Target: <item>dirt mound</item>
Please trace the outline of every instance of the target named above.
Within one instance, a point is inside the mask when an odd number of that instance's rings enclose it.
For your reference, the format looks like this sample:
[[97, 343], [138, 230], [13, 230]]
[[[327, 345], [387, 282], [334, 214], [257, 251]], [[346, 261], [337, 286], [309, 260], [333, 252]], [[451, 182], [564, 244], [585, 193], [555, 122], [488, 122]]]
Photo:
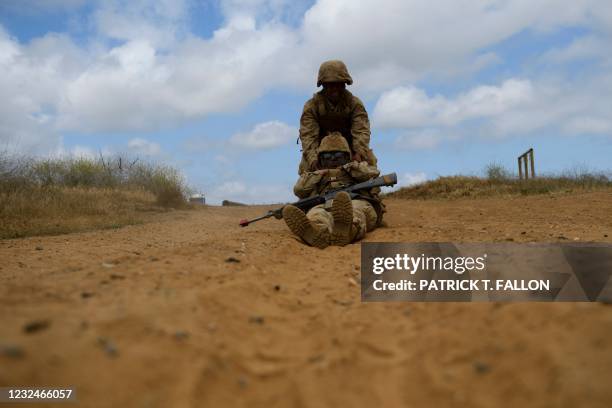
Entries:
[[[608, 406], [612, 396], [608, 381], [612, 376], [612, 307], [604, 304], [556, 304], [360, 303], [359, 282], [360, 245], [316, 250], [294, 240], [282, 222], [269, 219], [241, 229], [238, 220], [263, 214], [269, 206], [242, 207], [211, 207], [163, 214], [158, 222], [118, 229], [50, 237], [0, 241], [0, 385], [75, 386], [80, 406], [123, 407], [445, 406], [502, 407], [531, 406]], [[464, 242], [581, 240], [612, 242], [612, 193], [597, 192], [582, 194], [436, 201], [388, 200], [387, 226], [367, 236], [369, 241], [459, 241]]]

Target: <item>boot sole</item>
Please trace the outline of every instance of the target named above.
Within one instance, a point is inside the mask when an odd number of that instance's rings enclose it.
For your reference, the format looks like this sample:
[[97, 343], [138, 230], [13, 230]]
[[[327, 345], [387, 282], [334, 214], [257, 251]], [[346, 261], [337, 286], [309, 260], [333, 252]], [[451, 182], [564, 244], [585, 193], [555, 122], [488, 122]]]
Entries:
[[351, 235], [353, 224], [353, 212], [352, 203], [349, 193], [341, 192], [336, 195], [332, 204], [331, 212], [334, 220], [334, 226], [331, 241], [332, 245], [345, 246], [351, 242]]
[[327, 230], [315, 230], [306, 216], [301, 210], [296, 207], [290, 206], [286, 206], [283, 210], [283, 217], [287, 225], [292, 232], [310, 245], [318, 248], [323, 249], [329, 246], [329, 234]]

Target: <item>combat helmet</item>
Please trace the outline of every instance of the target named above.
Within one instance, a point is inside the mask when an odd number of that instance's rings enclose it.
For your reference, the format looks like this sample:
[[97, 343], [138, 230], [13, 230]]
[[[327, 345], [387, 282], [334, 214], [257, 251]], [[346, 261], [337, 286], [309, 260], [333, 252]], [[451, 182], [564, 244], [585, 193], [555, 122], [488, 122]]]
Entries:
[[335, 152], [339, 151], [342, 152], [351, 153], [350, 147], [345, 137], [339, 132], [331, 132], [321, 140], [318, 150], [318, 154], [325, 152]]
[[332, 132], [323, 138], [318, 149], [318, 160], [320, 168], [325, 169], [331, 169], [338, 168], [346, 164], [350, 161], [351, 153], [350, 147], [344, 136], [339, 132]]
[[319, 69], [318, 76], [317, 87], [322, 85], [322, 83], [329, 82], [343, 82], [350, 86], [353, 82], [352, 79], [345, 64], [340, 60], [330, 60], [322, 63]]

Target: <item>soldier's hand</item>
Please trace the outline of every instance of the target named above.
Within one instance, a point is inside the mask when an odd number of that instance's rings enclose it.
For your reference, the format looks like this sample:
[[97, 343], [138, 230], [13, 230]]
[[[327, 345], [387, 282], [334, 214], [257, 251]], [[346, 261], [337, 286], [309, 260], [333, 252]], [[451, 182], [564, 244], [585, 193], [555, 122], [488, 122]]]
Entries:
[[352, 158], [354, 161], [359, 162], [363, 161], [362, 156], [358, 153], [354, 153]]
[[356, 167], [358, 167], [359, 163], [356, 161], [352, 161], [348, 163], [347, 163], [341, 167], [345, 168], [344, 169], [348, 171]]
[[314, 173], [318, 175], [321, 175], [322, 176], [328, 173], [330, 171], [327, 169], [319, 169], [321, 170], [316, 170]]

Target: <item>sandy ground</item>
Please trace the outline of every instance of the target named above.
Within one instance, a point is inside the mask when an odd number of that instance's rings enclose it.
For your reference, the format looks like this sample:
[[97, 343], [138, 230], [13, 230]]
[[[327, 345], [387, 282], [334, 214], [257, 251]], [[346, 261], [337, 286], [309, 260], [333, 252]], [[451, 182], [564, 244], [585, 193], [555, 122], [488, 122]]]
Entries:
[[[478, 407], [609, 407], [612, 399], [612, 305], [596, 303], [465, 304], [453, 303], [360, 303], [359, 285], [360, 245], [316, 250], [295, 241], [282, 221], [265, 220], [244, 229], [238, 227], [239, 218], [257, 216], [269, 207], [227, 207], [207, 207], [196, 211], [165, 214], [157, 222], [113, 230], [50, 237], [0, 241], [0, 385], [77, 387], [79, 404], [69, 406], [99, 407], [379, 407], [465, 406]], [[507, 240], [549, 242], [568, 240], [612, 242], [612, 192], [450, 201], [416, 201], [388, 200], [387, 226], [368, 235], [368, 241], [420, 242], [424, 241], [491, 242]]]

